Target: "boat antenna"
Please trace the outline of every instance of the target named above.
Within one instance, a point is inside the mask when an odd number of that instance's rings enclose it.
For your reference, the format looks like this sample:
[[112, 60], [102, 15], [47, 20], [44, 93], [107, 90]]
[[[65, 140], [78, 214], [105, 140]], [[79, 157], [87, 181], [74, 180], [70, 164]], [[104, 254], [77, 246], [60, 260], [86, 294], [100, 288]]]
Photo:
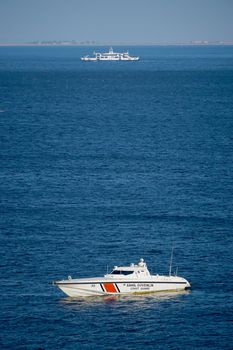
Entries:
[[171, 276], [172, 269], [173, 257], [174, 246], [172, 246], [171, 254], [170, 258], [169, 271], [169, 276]]

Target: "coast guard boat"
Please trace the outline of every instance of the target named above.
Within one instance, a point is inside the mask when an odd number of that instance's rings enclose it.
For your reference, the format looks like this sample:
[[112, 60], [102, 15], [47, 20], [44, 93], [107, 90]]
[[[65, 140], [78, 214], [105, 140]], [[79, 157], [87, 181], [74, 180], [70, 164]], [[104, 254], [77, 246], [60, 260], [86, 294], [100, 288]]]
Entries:
[[139, 59], [139, 57], [134, 56], [130, 56], [128, 52], [118, 53], [119, 52], [114, 52], [112, 48], [111, 49], [110, 47], [109, 52], [103, 53], [98, 52], [94, 52], [94, 57], [85, 56], [80, 58], [83, 61], [138, 61]]
[[190, 283], [185, 279], [181, 277], [171, 275], [170, 272], [168, 276], [162, 275], [151, 275], [147, 268], [147, 264], [141, 258], [138, 264], [130, 264], [130, 266], [115, 266], [111, 273], [104, 275], [104, 277], [89, 278], [73, 279], [69, 276], [67, 280], [55, 281], [54, 285], [58, 286], [64, 293], [71, 297], [79, 297], [96, 296], [129, 294], [140, 293], [148, 293], [166, 291], [181, 291], [190, 288]]

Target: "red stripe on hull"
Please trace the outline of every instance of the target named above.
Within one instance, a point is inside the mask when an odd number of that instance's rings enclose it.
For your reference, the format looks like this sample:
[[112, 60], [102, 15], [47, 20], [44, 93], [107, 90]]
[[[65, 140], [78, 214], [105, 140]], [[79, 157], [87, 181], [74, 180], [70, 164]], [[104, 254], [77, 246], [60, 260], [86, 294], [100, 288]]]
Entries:
[[103, 285], [106, 292], [109, 293], [117, 293], [117, 290], [114, 284], [112, 283], [104, 283]]

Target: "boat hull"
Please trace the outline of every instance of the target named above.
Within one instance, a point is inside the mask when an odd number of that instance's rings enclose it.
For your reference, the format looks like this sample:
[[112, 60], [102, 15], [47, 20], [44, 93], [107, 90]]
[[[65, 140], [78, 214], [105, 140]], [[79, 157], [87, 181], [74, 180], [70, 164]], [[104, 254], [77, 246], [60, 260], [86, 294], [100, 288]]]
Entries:
[[135, 281], [123, 282], [119, 281], [115, 282], [104, 282], [87, 283], [67, 281], [54, 282], [66, 295], [72, 297], [77, 297], [98, 296], [111, 295], [132, 294], [136, 294], [153, 293], [165, 291], [179, 291], [184, 290], [190, 288], [190, 284], [185, 280], [183, 281], [149, 281], [141, 282]]
[[112, 57], [108, 58], [103, 57], [99, 58], [93, 57], [82, 57], [81, 60], [84, 61], [88, 62], [89, 61], [93, 61], [91, 62], [96, 61], [138, 61], [139, 59], [139, 57], [124, 58], [122, 57]]

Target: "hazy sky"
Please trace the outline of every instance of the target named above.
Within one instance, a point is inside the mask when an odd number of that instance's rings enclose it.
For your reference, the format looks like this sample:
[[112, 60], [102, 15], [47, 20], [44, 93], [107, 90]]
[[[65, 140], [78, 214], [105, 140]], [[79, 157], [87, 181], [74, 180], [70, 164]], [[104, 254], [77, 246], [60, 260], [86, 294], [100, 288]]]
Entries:
[[79, 41], [92, 40], [103, 42], [179, 42], [195, 40], [233, 40], [233, 0], [0, 0], [0, 42], [5, 43], [51, 40], [75, 40]]

